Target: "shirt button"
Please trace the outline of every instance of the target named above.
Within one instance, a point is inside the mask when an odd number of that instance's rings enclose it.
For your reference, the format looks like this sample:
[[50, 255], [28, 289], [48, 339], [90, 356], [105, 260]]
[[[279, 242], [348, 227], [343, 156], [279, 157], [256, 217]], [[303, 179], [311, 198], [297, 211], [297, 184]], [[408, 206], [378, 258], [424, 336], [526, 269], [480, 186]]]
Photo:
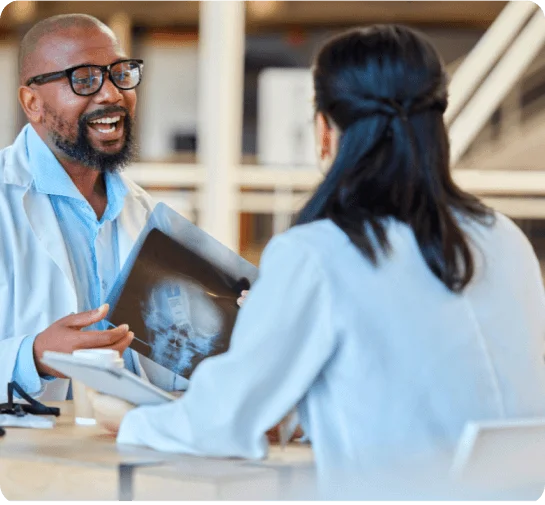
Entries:
[[106, 291], [108, 286], [106, 281], [103, 280], [101, 284], [102, 284], [102, 288], [105, 292]]

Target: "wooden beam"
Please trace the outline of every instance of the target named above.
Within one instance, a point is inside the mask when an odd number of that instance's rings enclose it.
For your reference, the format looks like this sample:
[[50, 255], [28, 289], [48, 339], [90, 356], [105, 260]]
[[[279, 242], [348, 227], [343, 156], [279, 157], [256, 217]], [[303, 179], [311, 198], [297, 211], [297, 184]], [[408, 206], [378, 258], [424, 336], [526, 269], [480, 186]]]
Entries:
[[[250, 30], [298, 25], [309, 26], [348, 26], [373, 23], [401, 23], [443, 26], [486, 26], [492, 22], [506, 4], [507, 0], [285, 0], [279, 3], [279, 8], [264, 18], [255, 17], [248, 13], [247, 24]], [[152, 9], [148, 0], [46, 0], [39, 0], [37, 19], [59, 14], [78, 12], [84, 12], [105, 20], [116, 12], [125, 11], [130, 15], [134, 25], [147, 27], [160, 26], [187, 26], [196, 27], [198, 23], [199, 5], [198, 0], [154, 0]], [[14, 26], [7, 7], [0, 19], [0, 26], [9, 27]]]
[[400, 23], [447, 26], [458, 25], [486, 27], [493, 21], [507, 2], [483, 1], [394, 1], [390, 2], [374, 1], [337, 1], [333, 2], [311, 1], [284, 1], [278, 2], [278, 7], [265, 17], [259, 17], [252, 13], [251, 3], [248, 9], [248, 26], [255, 28], [279, 25], [347, 25], [354, 26], [360, 24], [383, 23]]

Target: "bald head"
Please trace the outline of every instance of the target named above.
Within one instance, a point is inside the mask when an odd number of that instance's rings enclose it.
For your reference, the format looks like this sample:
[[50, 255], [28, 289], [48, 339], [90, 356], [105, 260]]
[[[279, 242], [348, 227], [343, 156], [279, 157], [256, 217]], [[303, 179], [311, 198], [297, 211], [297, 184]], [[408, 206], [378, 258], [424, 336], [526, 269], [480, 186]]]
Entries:
[[83, 14], [68, 14], [50, 17], [39, 22], [28, 31], [22, 40], [19, 53], [19, 78], [22, 85], [31, 77], [40, 72], [36, 70], [43, 64], [43, 57], [42, 50], [50, 41], [56, 37], [67, 36], [75, 36], [78, 31], [89, 30], [99, 30], [110, 36], [116, 42], [116, 37], [109, 27], [97, 19], [91, 16]]

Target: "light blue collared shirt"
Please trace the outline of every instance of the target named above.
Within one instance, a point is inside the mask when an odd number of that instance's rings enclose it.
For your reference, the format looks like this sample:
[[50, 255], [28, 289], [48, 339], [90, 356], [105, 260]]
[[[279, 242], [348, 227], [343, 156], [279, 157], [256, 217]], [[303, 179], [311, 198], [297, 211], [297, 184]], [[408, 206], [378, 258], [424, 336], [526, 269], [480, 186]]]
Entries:
[[[75, 285], [79, 312], [95, 309], [104, 303], [111, 288], [120, 270], [119, 251], [117, 236], [117, 219], [123, 207], [127, 189], [118, 173], [104, 173], [108, 202], [103, 216], [99, 219], [89, 203], [82, 195], [52, 152], [32, 128], [28, 128], [26, 141], [30, 167], [32, 171], [36, 190], [41, 193], [48, 194], [59, 223], [66, 245]], [[24, 340], [19, 350], [14, 371], [13, 377], [29, 394], [39, 390], [41, 385], [34, 361], [33, 352], [33, 345], [36, 335], [31, 335]], [[135, 372], [130, 352], [126, 352], [124, 356], [128, 368]], [[108, 323], [101, 321], [88, 329], [100, 330], [108, 328]]]

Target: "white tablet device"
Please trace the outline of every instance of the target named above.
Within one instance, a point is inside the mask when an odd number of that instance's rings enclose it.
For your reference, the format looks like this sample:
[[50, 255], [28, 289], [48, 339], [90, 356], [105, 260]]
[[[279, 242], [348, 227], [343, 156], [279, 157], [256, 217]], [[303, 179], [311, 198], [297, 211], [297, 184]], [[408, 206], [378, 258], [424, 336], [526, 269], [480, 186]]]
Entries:
[[83, 358], [64, 353], [45, 351], [41, 360], [46, 365], [74, 379], [99, 392], [123, 399], [136, 405], [151, 405], [165, 403], [175, 399], [175, 397], [125, 369], [113, 367], [102, 363], [91, 362]]

